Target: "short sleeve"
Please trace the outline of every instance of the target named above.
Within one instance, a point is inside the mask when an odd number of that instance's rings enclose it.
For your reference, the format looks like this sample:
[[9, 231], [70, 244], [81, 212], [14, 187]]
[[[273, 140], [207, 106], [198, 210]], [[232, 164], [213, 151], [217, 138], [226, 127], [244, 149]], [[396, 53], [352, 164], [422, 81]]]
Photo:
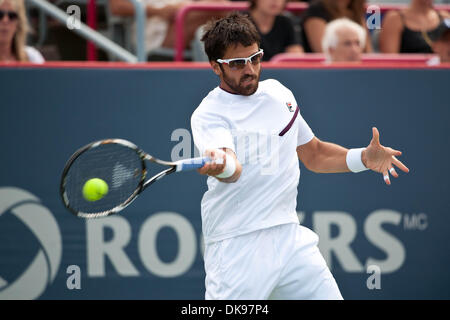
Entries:
[[302, 116], [299, 114], [298, 134], [297, 146], [303, 145], [307, 143], [313, 139], [314, 135], [313, 131], [312, 130]]
[[229, 148], [235, 152], [235, 148], [232, 133], [227, 123], [223, 119], [216, 115], [210, 113], [206, 113], [196, 110], [191, 118], [191, 125], [195, 147], [197, 147], [201, 155], [203, 155], [207, 149]]
[[291, 90], [290, 90], [277, 81], [274, 83], [280, 86], [285, 90], [286, 90], [286, 94], [289, 100], [293, 101], [299, 110], [298, 113], [296, 122], [298, 126], [297, 142], [297, 146], [299, 146], [308, 143], [314, 136], [314, 134], [312, 130], [301, 114], [300, 105]]
[[28, 57], [29, 62], [34, 63], [41, 64], [45, 62], [45, 60], [39, 51], [32, 47], [26, 47], [25, 50]]

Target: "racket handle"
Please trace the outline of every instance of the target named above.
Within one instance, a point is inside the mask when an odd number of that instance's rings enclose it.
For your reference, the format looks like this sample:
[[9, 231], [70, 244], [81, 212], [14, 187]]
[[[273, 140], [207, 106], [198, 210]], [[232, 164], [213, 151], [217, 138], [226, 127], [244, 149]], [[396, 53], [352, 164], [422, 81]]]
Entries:
[[[180, 160], [175, 163], [177, 163], [177, 167], [176, 171], [187, 171], [197, 169], [203, 167], [207, 162], [211, 162], [212, 160], [208, 157], [196, 157], [198, 158], [193, 158]], [[218, 159], [217, 158], [216, 163], [220, 164], [222, 161], [222, 159]]]

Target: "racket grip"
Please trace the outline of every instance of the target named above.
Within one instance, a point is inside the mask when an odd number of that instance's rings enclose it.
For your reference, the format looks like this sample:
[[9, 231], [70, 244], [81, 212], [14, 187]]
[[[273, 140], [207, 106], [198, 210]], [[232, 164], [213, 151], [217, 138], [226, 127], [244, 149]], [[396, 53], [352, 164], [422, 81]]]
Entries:
[[208, 157], [199, 157], [195, 158], [185, 159], [177, 161], [177, 167], [176, 171], [187, 171], [197, 169], [203, 167], [205, 163], [210, 162], [212, 160]]

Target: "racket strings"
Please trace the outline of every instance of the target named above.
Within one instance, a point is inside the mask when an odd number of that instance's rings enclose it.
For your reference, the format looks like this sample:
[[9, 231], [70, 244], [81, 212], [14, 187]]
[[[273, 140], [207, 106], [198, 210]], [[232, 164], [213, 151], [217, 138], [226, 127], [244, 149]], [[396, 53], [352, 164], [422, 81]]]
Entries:
[[[109, 143], [88, 149], [76, 158], [69, 168], [65, 178], [65, 197], [70, 208], [75, 211], [91, 214], [100, 213], [107, 213], [124, 204], [136, 193], [143, 178], [143, 162], [135, 150], [119, 144]], [[99, 178], [105, 181], [109, 187], [108, 193], [102, 198], [96, 201], [89, 201], [84, 198], [83, 193], [83, 186], [91, 178]]]

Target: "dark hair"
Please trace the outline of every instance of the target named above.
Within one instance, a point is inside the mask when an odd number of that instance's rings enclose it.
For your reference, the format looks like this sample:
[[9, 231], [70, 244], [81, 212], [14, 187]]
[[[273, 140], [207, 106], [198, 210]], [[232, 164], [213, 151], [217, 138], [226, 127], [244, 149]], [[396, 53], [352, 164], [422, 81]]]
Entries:
[[363, 26], [364, 26], [365, 10], [365, 0], [351, 0], [347, 8], [349, 11], [349, 13], [344, 13], [340, 11], [336, 4], [335, 0], [320, 0], [324, 6], [331, 16], [332, 20], [344, 17], [346, 17]]
[[205, 28], [205, 32], [201, 40], [204, 42], [205, 47], [205, 51], [210, 61], [215, 61], [220, 58], [223, 58], [226, 50], [231, 46], [235, 46], [240, 44], [246, 47], [257, 43], [260, 47], [260, 36], [255, 26], [247, 16], [238, 12], [234, 12], [223, 18], [215, 21], [210, 21]]
[[[252, 10], [256, 8], [257, 6], [257, 1], [259, 0], [249, 0], [250, 5], [249, 6], [249, 10]], [[284, 6], [286, 7], [288, 0], [285, 0], [285, 4]]]

